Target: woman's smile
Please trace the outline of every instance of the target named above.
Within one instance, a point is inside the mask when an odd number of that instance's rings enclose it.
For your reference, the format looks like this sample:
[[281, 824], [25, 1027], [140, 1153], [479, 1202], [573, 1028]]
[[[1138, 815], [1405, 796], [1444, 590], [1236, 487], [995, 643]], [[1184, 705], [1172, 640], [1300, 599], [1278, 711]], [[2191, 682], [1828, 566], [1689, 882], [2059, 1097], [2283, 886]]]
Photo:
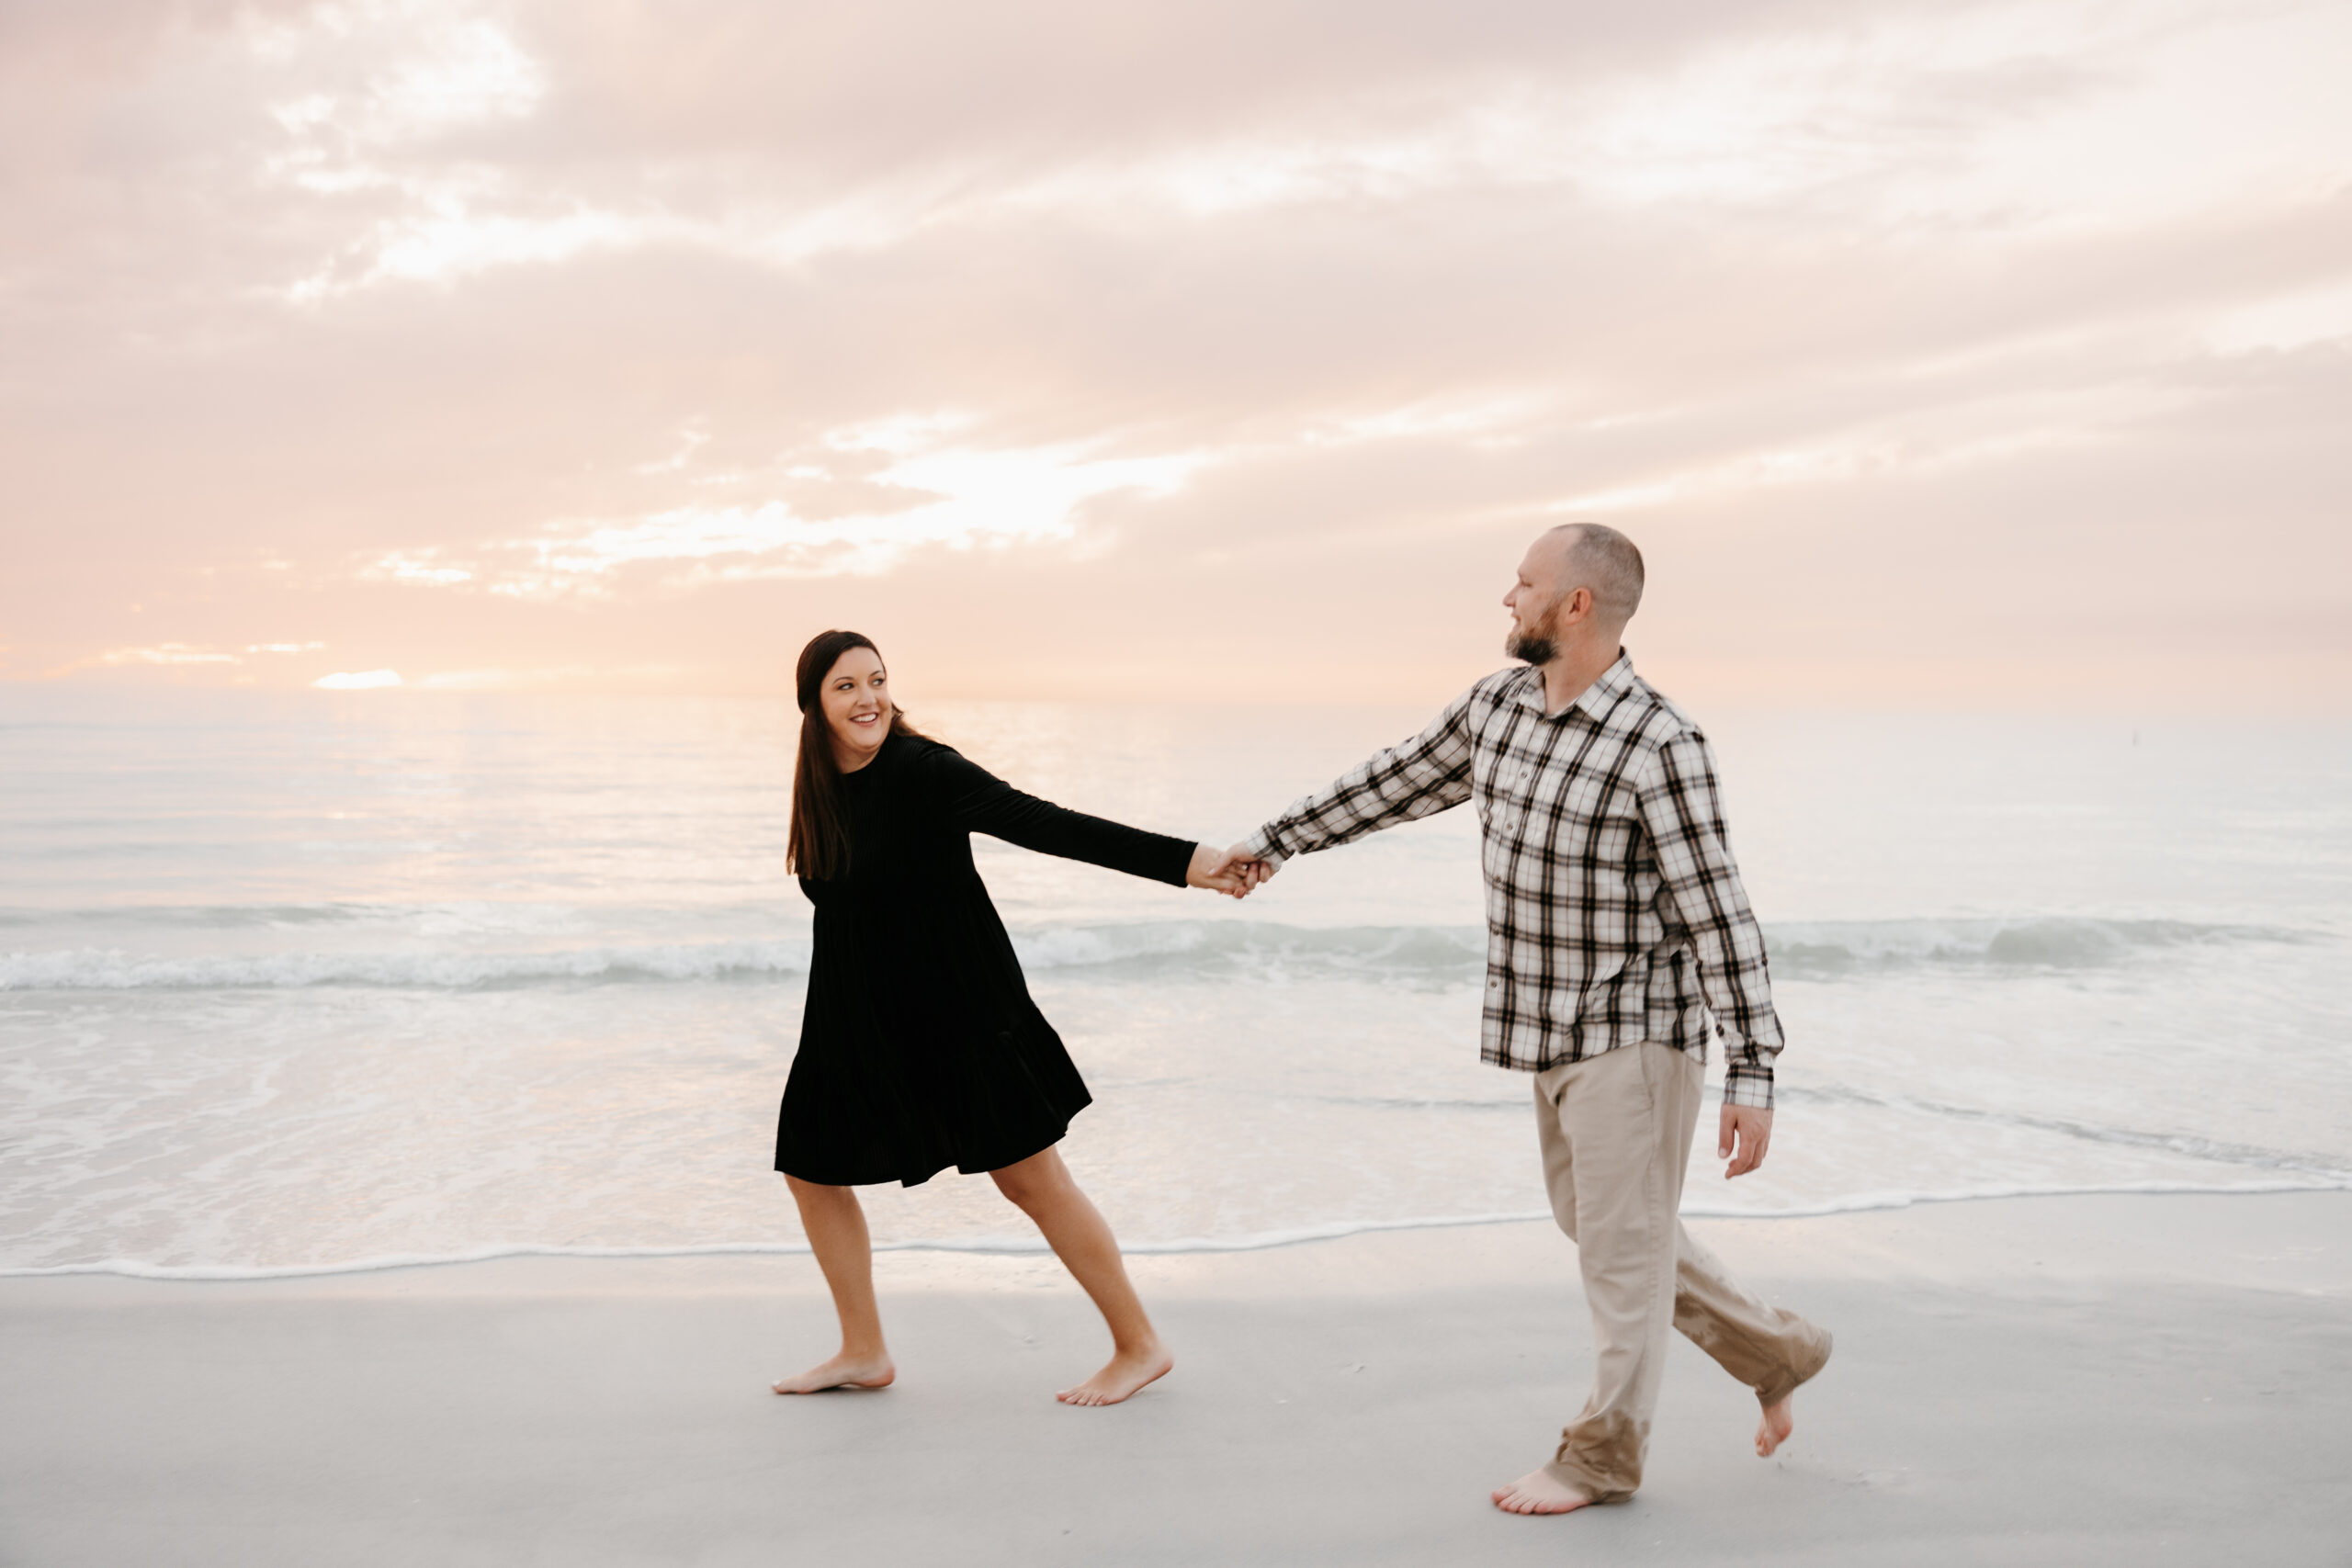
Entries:
[[855, 772], [872, 759], [889, 735], [894, 709], [884, 666], [870, 648], [857, 647], [846, 650], [824, 677], [820, 697], [838, 766], [845, 773]]

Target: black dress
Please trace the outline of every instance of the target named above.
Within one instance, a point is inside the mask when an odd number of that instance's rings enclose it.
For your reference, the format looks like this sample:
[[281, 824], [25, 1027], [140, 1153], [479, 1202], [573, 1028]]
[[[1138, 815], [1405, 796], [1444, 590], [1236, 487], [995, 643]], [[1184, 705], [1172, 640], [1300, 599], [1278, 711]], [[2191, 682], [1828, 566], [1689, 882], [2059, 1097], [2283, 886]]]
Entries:
[[1091, 1098], [1059, 1038], [1031, 999], [1008, 936], [973, 863], [968, 835], [978, 830], [1027, 848], [1182, 886], [1193, 844], [1067, 810], [1015, 790], [944, 745], [913, 736], [893, 735], [865, 767], [843, 776], [852, 852], [845, 876], [800, 884], [815, 907], [813, 955], [802, 1032], [780, 1109], [775, 1168], [821, 1184], [920, 1183], [951, 1164], [966, 1174], [998, 1169], [1050, 1147]]

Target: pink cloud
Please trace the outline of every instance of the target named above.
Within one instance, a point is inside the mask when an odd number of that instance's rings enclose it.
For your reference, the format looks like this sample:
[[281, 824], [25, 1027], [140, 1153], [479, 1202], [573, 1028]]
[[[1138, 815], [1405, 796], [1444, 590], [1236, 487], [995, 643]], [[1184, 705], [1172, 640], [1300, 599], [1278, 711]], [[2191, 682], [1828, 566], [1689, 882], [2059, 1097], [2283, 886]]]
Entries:
[[2197, 682], [2337, 703], [2352, 696], [2342, 429], [2352, 408], [2352, 117], [2313, 62], [2350, 39], [2334, 8], [1768, 6], [1176, 8], [415, 3], [370, 7], [124, 6], [14, 13], [0, 24], [0, 505], [9, 553], [0, 676], [279, 682], [398, 668], [414, 683], [766, 687], [807, 628], [864, 616], [963, 692], [1062, 686], [1250, 695], [1282, 679], [1428, 695], [1495, 661], [1493, 593], [1523, 534], [1567, 513], [1606, 513], [1651, 547], [1661, 583], [1640, 628], [1644, 656], [1723, 687], [1868, 696], [2037, 690], [2136, 703]]

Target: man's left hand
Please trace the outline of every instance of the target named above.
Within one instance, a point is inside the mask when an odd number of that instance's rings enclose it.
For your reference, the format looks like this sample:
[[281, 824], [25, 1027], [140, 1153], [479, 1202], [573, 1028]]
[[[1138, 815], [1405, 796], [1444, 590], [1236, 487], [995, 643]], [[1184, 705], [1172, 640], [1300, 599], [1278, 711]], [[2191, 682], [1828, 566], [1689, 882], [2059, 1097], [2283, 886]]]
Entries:
[[1725, 1103], [1722, 1106], [1719, 1129], [1718, 1157], [1730, 1161], [1725, 1171], [1726, 1179], [1745, 1175], [1761, 1165], [1769, 1146], [1773, 1113], [1770, 1109]]

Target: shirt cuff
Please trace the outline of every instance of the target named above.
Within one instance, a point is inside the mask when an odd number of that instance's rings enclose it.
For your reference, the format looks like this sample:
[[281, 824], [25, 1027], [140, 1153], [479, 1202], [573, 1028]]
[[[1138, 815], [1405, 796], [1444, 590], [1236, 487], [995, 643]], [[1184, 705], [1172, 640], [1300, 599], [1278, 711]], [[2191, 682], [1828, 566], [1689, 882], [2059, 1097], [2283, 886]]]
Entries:
[[1270, 869], [1278, 869], [1288, 857], [1279, 850], [1269, 828], [1261, 828], [1243, 841], [1241, 847], [1245, 853], [1266, 863]]
[[1723, 1103], [1770, 1111], [1773, 1107], [1773, 1073], [1770, 1066], [1758, 1067], [1742, 1064], [1727, 1066], [1723, 1090]]

